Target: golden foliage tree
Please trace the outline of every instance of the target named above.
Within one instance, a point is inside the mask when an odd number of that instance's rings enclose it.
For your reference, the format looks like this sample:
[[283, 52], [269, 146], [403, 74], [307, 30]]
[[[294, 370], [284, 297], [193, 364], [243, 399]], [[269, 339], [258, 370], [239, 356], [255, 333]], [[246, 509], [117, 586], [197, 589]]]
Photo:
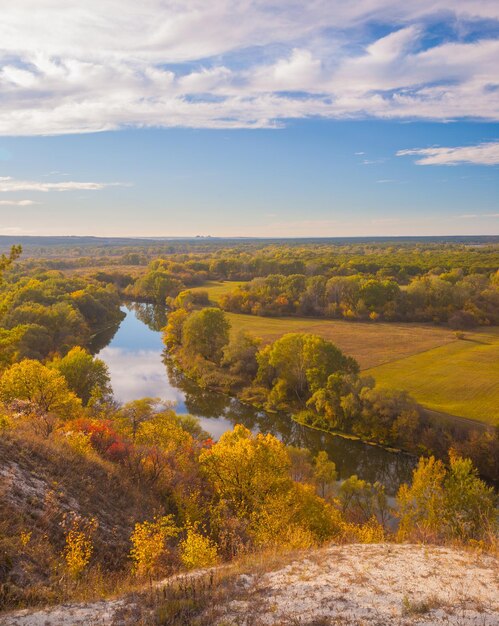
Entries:
[[132, 547], [130, 552], [130, 556], [133, 561], [134, 567], [134, 571], [139, 575], [146, 575], [151, 577], [158, 567], [162, 559], [166, 554], [168, 550], [167, 541], [178, 534], [179, 530], [175, 524], [172, 514], [167, 516], [155, 517], [153, 521], [145, 521], [141, 523], [136, 523], [131, 537]]

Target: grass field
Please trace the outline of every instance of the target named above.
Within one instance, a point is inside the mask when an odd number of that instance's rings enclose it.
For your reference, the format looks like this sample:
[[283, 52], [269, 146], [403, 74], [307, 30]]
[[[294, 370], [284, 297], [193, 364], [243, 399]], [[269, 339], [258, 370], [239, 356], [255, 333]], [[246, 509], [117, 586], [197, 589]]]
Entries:
[[464, 417], [496, 425], [499, 420], [499, 328], [494, 328], [476, 332], [467, 332], [464, 340], [460, 340], [370, 369], [366, 372], [374, 377], [379, 385], [386, 388], [407, 390], [422, 405], [436, 411]]
[[223, 295], [232, 291], [245, 282], [239, 281], [226, 281], [222, 282], [216, 281], [207, 281], [202, 286], [191, 288], [193, 287], [187, 289], [192, 292], [203, 291], [207, 291], [209, 298], [213, 303], [217, 303], [219, 298]]
[[362, 369], [365, 369], [408, 356], [455, 341], [454, 333], [446, 329], [416, 324], [374, 323], [353, 322], [336, 320], [324, 320], [315, 318], [274, 318], [228, 313], [233, 334], [241, 329], [261, 338], [265, 342], [273, 341], [286, 333], [295, 332], [315, 333], [335, 343], [344, 353], [357, 359]]

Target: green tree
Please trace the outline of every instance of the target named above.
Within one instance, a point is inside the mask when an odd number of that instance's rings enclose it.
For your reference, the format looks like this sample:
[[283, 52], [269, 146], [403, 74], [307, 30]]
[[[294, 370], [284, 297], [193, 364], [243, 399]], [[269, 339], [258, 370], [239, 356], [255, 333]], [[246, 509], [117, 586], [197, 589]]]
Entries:
[[412, 485], [402, 484], [397, 495], [398, 513], [400, 519], [399, 536], [404, 539], [413, 534], [424, 538], [436, 535], [442, 526], [442, 515], [444, 508], [444, 482], [446, 471], [443, 463], [433, 457], [426, 459], [421, 456], [417, 468], [413, 471]]
[[286, 447], [291, 465], [290, 474], [293, 481], [304, 483], [314, 483], [314, 468], [312, 456], [310, 450], [289, 445]]
[[352, 475], [341, 484], [339, 491], [339, 500], [343, 514], [350, 520], [358, 524], [364, 524], [373, 519], [377, 519], [381, 524], [385, 524], [389, 518], [389, 511], [388, 502], [384, 486], [378, 482], [372, 483], [358, 478], [358, 475]]
[[183, 346], [186, 352], [200, 355], [206, 359], [219, 364], [222, 357], [224, 346], [229, 342], [229, 335], [230, 325], [224, 313], [220, 309], [214, 308], [207, 308], [200, 311], [195, 312], [190, 315], [185, 322], [183, 328]]
[[224, 348], [222, 364], [229, 367], [231, 373], [253, 378], [258, 370], [258, 364], [255, 356], [262, 341], [243, 331], [239, 331]]
[[152, 419], [162, 408], [166, 408], [161, 402], [161, 398], [150, 398], [146, 397], [131, 401], [123, 405], [118, 413], [117, 417], [121, 423], [121, 430], [129, 436], [135, 441], [139, 429], [142, 424]]
[[163, 340], [166, 346], [170, 349], [172, 349], [182, 344], [183, 340], [183, 330], [184, 324], [189, 315], [188, 311], [182, 307], [176, 310], [169, 312], [167, 318], [167, 324], [164, 329]]
[[173, 297], [177, 296], [179, 292], [185, 288], [184, 284], [170, 272], [160, 269], [152, 269], [142, 276], [132, 285], [126, 289], [127, 293], [140, 298], [144, 298], [151, 301], [163, 304], [168, 296]]
[[450, 457], [450, 465], [444, 482], [445, 500], [445, 520], [447, 527], [447, 532], [450, 536], [457, 537], [462, 540], [479, 539], [489, 531], [494, 535], [497, 530], [496, 506], [497, 499], [494, 489], [479, 478], [478, 473], [471, 460], [462, 458], [451, 452]]
[[[354, 360], [345, 356], [335, 345], [321, 337], [311, 334], [289, 333], [274, 342], [268, 352], [268, 365], [274, 369], [276, 378], [268, 402], [276, 406], [289, 400], [304, 404], [315, 391], [324, 387], [330, 375], [338, 371], [358, 371], [358, 366]], [[262, 367], [268, 366], [261, 361]]]
[[448, 470], [441, 461], [436, 461], [433, 456], [428, 459], [421, 458], [417, 467], [414, 471], [412, 485], [401, 485], [397, 498], [399, 508], [400, 524], [399, 533], [402, 538], [431, 536], [446, 539], [457, 538], [461, 540], [480, 539], [490, 533], [494, 535], [497, 531], [496, 504], [497, 499], [493, 488], [486, 485], [479, 477], [471, 461], [450, 453], [450, 465]]
[[57, 358], [52, 361], [50, 365], [64, 376], [70, 390], [76, 394], [81, 400], [83, 405], [87, 406], [92, 397], [97, 391], [100, 397], [111, 396], [112, 392], [110, 381], [109, 371], [106, 364], [101, 360], [94, 357], [83, 348], [76, 346], [69, 351], [63, 358]]
[[0, 284], [2, 280], [2, 275], [5, 270], [22, 254], [22, 248], [19, 244], [18, 246], [12, 246], [9, 255], [3, 254], [0, 257]]

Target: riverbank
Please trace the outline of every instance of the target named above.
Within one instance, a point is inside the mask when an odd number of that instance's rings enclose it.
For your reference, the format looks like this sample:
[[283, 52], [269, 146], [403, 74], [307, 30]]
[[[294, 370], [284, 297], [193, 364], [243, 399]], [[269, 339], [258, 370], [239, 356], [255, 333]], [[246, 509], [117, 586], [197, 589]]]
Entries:
[[[377, 442], [362, 438], [353, 434], [343, 432], [336, 430], [329, 430], [315, 426], [299, 419], [298, 415], [284, 412], [272, 411], [257, 403], [252, 403], [242, 399], [236, 394], [219, 387], [214, 386], [205, 388], [210, 390], [236, 400], [241, 404], [259, 411], [264, 412], [271, 416], [281, 415], [306, 428], [327, 434], [344, 440], [357, 442], [362, 444], [379, 448], [395, 454], [405, 454], [413, 458], [416, 458], [414, 453], [391, 446], [387, 446]], [[177, 357], [177, 360], [173, 354], [167, 352], [165, 358], [187, 379], [197, 385], [201, 385], [195, 376], [188, 374]]]
[[[405, 454], [413, 458], [423, 455], [431, 455], [446, 460], [451, 448], [464, 456], [470, 457], [482, 476], [496, 485], [497, 475], [494, 459], [494, 453], [497, 443], [493, 432], [479, 427], [474, 429], [468, 420], [445, 424], [439, 419], [431, 416], [422, 406], [413, 410], [410, 419], [415, 421], [411, 436], [407, 436], [391, 443], [378, 441], [370, 437], [364, 437], [356, 433], [329, 428], [324, 423], [327, 418], [308, 409], [301, 413], [285, 412], [289, 420], [293, 420], [305, 428], [311, 428], [334, 437], [340, 437], [347, 440], [360, 442], [364, 445], [383, 449], [393, 454]], [[261, 402], [248, 400], [248, 396], [261, 396], [262, 388], [254, 394], [248, 393], [248, 387], [243, 379], [235, 385], [219, 365], [203, 360], [186, 361], [186, 357], [182, 353], [182, 345], [169, 350], [169, 358], [173, 360], [176, 367], [197, 384], [217, 392], [226, 394], [250, 405], [260, 411], [269, 411]]]

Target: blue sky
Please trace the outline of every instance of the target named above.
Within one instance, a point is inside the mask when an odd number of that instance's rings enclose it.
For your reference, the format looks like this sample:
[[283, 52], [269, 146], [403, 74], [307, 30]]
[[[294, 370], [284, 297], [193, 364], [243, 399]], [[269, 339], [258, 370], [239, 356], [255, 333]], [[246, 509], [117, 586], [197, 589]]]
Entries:
[[422, 0], [416, 3], [375, 0], [347, 4], [338, 0], [283, 1], [229, 0], [171, 2], [167, 1], [88, 0], [83, 7], [56, 0], [46, 3], [24, 0], [4, 10], [0, 33], [0, 234], [74, 234], [150, 236], [326, 236], [430, 234], [499, 234], [499, 3], [491, 0]]

